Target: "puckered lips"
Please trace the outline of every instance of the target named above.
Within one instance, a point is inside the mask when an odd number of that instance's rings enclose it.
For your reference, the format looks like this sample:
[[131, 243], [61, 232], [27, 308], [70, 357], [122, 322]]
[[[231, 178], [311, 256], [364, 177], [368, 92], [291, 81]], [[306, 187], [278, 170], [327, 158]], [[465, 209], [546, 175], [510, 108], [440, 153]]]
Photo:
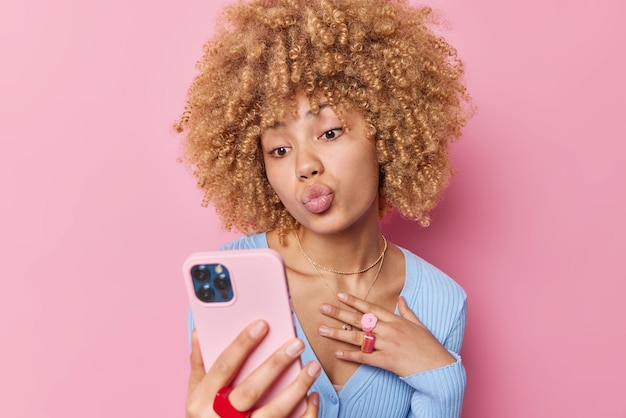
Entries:
[[308, 186], [303, 193], [302, 200], [303, 205], [311, 212], [317, 214], [324, 212], [331, 206], [333, 199], [333, 194], [330, 188], [319, 184], [313, 184], [315, 185]]

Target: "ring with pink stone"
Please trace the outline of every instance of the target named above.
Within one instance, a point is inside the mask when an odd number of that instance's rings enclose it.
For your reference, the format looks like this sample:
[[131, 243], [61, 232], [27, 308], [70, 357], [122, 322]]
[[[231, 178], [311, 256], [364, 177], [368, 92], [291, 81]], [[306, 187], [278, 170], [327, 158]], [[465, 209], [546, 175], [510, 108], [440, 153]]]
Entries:
[[378, 321], [378, 319], [374, 314], [370, 313], [365, 313], [362, 318], [361, 321], [361, 327], [363, 331], [367, 333], [373, 331], [373, 330], [376, 326]]

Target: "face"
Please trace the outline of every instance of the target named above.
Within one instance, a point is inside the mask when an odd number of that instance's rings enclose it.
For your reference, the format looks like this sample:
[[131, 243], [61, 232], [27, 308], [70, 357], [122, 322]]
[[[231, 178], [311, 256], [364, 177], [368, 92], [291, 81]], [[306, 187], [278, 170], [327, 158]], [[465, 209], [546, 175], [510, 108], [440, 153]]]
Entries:
[[289, 117], [262, 133], [261, 142], [268, 180], [286, 208], [303, 227], [322, 234], [340, 233], [368, 222], [378, 222], [378, 191], [379, 171], [373, 139], [368, 139], [366, 135], [366, 122], [359, 113], [344, 113], [341, 120], [328, 104], [321, 102], [319, 114], [313, 114], [307, 97], [300, 92], [296, 96], [297, 106], [297, 115]]

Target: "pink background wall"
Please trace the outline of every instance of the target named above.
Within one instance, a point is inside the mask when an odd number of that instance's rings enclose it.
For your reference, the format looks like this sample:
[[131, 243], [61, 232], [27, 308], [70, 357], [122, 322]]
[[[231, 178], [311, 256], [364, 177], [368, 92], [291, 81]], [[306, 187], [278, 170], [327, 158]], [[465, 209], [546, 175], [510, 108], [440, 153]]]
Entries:
[[[2, 127], [0, 161], [0, 327], [2, 338], [0, 361], [0, 417], [182, 417], [187, 373], [186, 304], [179, 266], [188, 252], [213, 248], [231, 236], [220, 231], [212, 211], [200, 208], [200, 196], [190, 175], [176, 161], [179, 145], [170, 128], [183, 106], [185, 92], [221, 1], [194, 1], [27, 0], [0, 5], [0, 118]], [[469, 293], [470, 309], [463, 354], [469, 377], [464, 418], [588, 417], [626, 417], [626, 360], [621, 348], [626, 344], [624, 252], [626, 231], [624, 191], [626, 143], [623, 125], [625, 96], [624, 7], [620, 0], [507, 2], [480, 0], [438, 0], [433, 4], [444, 11], [450, 23], [449, 37], [467, 63], [467, 83], [480, 110], [453, 151], [459, 172], [427, 231], [394, 219], [385, 227], [390, 238], [422, 255], [456, 278]]]

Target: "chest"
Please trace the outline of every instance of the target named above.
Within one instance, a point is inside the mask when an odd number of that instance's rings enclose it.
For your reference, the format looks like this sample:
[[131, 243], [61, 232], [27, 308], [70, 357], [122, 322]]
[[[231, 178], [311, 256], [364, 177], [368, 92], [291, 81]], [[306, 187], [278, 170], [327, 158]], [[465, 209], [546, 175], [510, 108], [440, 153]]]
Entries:
[[[337, 350], [348, 351], [360, 351], [360, 331], [356, 329], [352, 331], [345, 331], [341, 328], [345, 323], [320, 313], [320, 305], [327, 304], [337, 306], [356, 316], [360, 317], [361, 313], [350, 307], [339, 303], [334, 296], [339, 291], [352, 293], [363, 298], [366, 292], [361, 289], [354, 289], [338, 288], [332, 284], [324, 283], [318, 278], [297, 275], [288, 273], [292, 303], [303, 331], [314, 353], [333, 385], [344, 385], [356, 371], [361, 364], [338, 359], [335, 354]], [[368, 296], [368, 301], [379, 305], [390, 311], [394, 312], [404, 281], [404, 277], [394, 276], [388, 276], [374, 287]], [[340, 338], [332, 338], [320, 335], [319, 330], [321, 326], [325, 326], [340, 331]]]

